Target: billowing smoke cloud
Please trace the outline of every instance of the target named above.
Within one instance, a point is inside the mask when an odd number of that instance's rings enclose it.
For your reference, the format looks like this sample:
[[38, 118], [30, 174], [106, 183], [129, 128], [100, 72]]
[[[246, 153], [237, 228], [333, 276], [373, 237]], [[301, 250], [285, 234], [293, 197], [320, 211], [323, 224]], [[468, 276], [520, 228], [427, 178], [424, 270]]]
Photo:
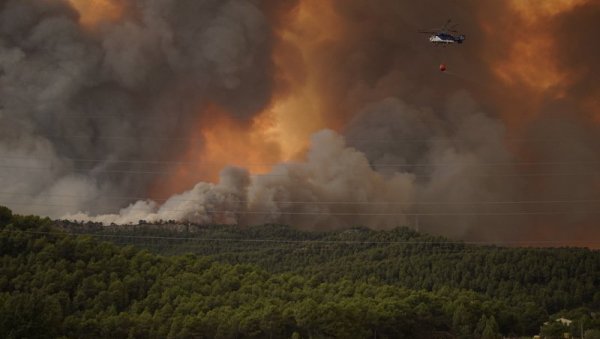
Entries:
[[127, 9], [131, 14], [116, 22], [104, 22], [91, 29], [78, 24], [78, 15], [67, 1], [8, 0], [0, 2], [0, 151], [2, 158], [1, 199], [18, 210], [59, 216], [63, 213], [79, 209], [91, 209], [97, 212], [113, 210], [124, 202], [102, 198], [109, 196], [144, 196], [153, 178], [150, 172], [168, 171], [156, 161], [176, 158], [188, 145], [185, 138], [194, 122], [202, 117], [202, 107], [209, 102], [226, 108], [234, 116], [242, 118], [252, 116], [268, 102], [271, 84], [269, 54], [272, 37], [265, 17], [254, 1], [164, 1], [142, 0], [130, 2]]
[[[279, 164], [267, 175], [250, 176], [246, 170], [237, 168], [227, 168], [223, 170], [219, 184], [200, 183], [191, 190], [171, 198], [159, 207], [154, 202], [138, 202], [121, 211], [120, 215], [105, 215], [91, 219], [105, 223], [119, 223], [138, 222], [141, 218], [147, 221], [168, 220], [186, 220], [202, 223], [218, 222], [252, 224], [274, 222], [282, 222], [317, 228], [346, 227], [350, 225], [370, 224], [374, 227], [387, 227], [408, 221], [401, 211], [409, 211], [413, 194], [415, 177], [409, 173], [395, 173], [389, 176], [385, 176], [373, 170], [363, 153], [346, 146], [343, 137], [327, 129], [314, 135], [306, 162], [291, 164]], [[88, 220], [87, 215], [71, 215], [70, 219]]]
[[[3, 1], [0, 20], [0, 101], [0, 153], [3, 157], [0, 178], [8, 205], [18, 210], [109, 223], [167, 220], [251, 224], [275, 222], [308, 228], [341, 228], [356, 225], [384, 228], [405, 225], [448, 235], [485, 240], [519, 239], [572, 240], [598, 236], [600, 188], [600, 117], [595, 47], [589, 44], [597, 30], [599, 5], [592, 1], [579, 1], [576, 7], [561, 1], [530, 13], [512, 1], [422, 1], [418, 2], [341, 0], [261, 1], [135, 0], [122, 18], [86, 29], [78, 24], [77, 15], [64, 1]], [[332, 129], [314, 134], [304, 161], [276, 165], [267, 174], [251, 174], [249, 169], [230, 167], [223, 169], [218, 183], [200, 182], [190, 190], [166, 199], [145, 199], [154, 181], [165, 173], [172, 175], [172, 159], [182, 158], [197, 121], [206, 121], [216, 110], [201, 110], [207, 104], [216, 104], [241, 121], [254, 117], [303, 86], [310, 87], [310, 109]], [[433, 48], [416, 30], [442, 25], [450, 15], [468, 37], [461, 47]], [[449, 66], [446, 75], [436, 70], [441, 61]]]
[[[186, 220], [202, 223], [217, 222], [251, 224], [276, 222], [300, 225], [306, 228], [342, 228], [354, 225], [366, 225], [377, 228], [388, 228], [400, 225], [439, 225], [438, 232], [463, 233], [482, 221], [474, 214], [486, 211], [477, 207], [478, 202], [510, 199], [514, 194], [516, 182], [513, 178], [506, 180], [503, 176], [514, 174], [513, 159], [503, 143], [505, 133], [499, 121], [490, 118], [479, 112], [467, 94], [459, 93], [449, 104], [448, 115], [442, 119], [429, 110], [420, 110], [394, 98], [370, 105], [350, 123], [345, 138], [332, 131], [323, 131], [314, 135], [305, 162], [281, 164], [265, 175], [251, 175], [243, 169], [231, 168], [223, 170], [219, 184], [200, 183], [191, 190], [171, 198], [162, 205], [149, 201], [140, 201], [122, 210], [119, 214], [99, 216], [91, 220], [106, 223], [136, 223], [141, 219], [148, 221], [169, 220]], [[494, 176], [494, 169], [485, 164], [506, 164], [501, 178]], [[68, 215], [68, 219], [90, 220], [86, 214]], [[452, 106], [469, 101], [469, 111]], [[362, 151], [348, 145], [346, 139], [357, 145]], [[378, 143], [372, 143], [374, 136], [380, 138]], [[447, 202], [459, 202], [454, 205]]]

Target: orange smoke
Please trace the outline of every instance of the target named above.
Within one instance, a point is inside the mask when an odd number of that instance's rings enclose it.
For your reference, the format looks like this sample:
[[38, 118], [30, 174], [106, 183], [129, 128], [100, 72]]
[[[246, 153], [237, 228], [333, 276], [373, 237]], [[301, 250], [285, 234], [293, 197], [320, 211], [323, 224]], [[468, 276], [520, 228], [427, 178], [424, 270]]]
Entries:
[[180, 163], [176, 165], [167, 178], [155, 183], [152, 193], [153, 196], [169, 196], [189, 189], [199, 182], [216, 182], [222, 169], [227, 166], [235, 166], [247, 168], [251, 174], [258, 174], [268, 172], [273, 165], [286, 159], [282, 153], [278, 138], [272, 131], [274, 122], [268, 114], [259, 116], [249, 121], [245, 121], [237, 119], [216, 105], [209, 105], [202, 113], [202, 117], [196, 122], [197, 126], [189, 137], [189, 145]]
[[559, 65], [557, 59], [557, 42], [553, 32], [549, 29], [551, 20], [562, 13], [569, 11], [588, 2], [590, 0], [534, 0], [530, 1], [512, 0], [507, 4], [513, 16], [512, 21], [507, 33], [499, 32], [495, 30], [486, 30], [489, 40], [494, 41], [499, 34], [510, 35], [510, 40], [506, 47], [506, 54], [499, 60], [493, 60], [492, 69], [497, 76], [513, 95], [510, 102], [514, 102], [516, 92], [523, 102], [523, 109], [516, 114], [514, 105], [510, 105], [504, 115], [509, 126], [518, 128], [528, 124], [539, 114], [538, 106], [544, 99], [565, 97], [568, 88], [574, 83], [575, 74]]
[[121, 1], [115, 0], [68, 0], [80, 15], [80, 24], [87, 27], [92, 27], [103, 21], [116, 21], [123, 15], [124, 9]]
[[328, 112], [324, 112], [323, 95], [320, 86], [322, 79], [319, 70], [320, 59], [318, 52], [323, 45], [340, 34], [336, 14], [329, 1], [311, 0], [306, 0], [301, 2], [291, 14], [285, 26], [277, 29], [278, 40], [274, 49], [273, 60], [276, 67], [276, 92], [270, 107], [263, 115], [271, 116], [275, 122], [271, 129], [271, 133], [278, 136], [282, 150], [287, 158], [295, 157], [306, 148], [310, 135], [324, 128], [339, 128], [340, 124], [334, 120]]
[[555, 16], [587, 2], [587, 0], [545, 0], [529, 1], [513, 0], [508, 3], [517, 18], [516, 33], [512, 40], [512, 46], [508, 46], [509, 55], [507, 60], [499, 63], [495, 70], [498, 76], [506, 83], [510, 85], [520, 84], [526, 86], [531, 92], [538, 93], [553, 90], [556, 96], [563, 95], [562, 91], [569, 83], [570, 75], [567, 70], [560, 68], [556, 61], [556, 44], [552, 31], [548, 29], [550, 20]]
[[589, 0], [530, 0], [526, 1], [520, 0], [511, 0], [509, 5], [528, 20], [531, 21], [535, 21], [539, 19], [553, 16], [572, 9], [578, 6], [583, 5], [589, 2]]
[[[203, 151], [194, 155], [202, 163], [212, 165], [202, 172], [207, 180], [215, 180], [221, 168], [228, 165], [244, 167], [254, 174], [268, 172], [273, 164], [285, 160], [283, 156], [277, 135], [271, 133], [274, 123], [268, 115], [258, 116], [248, 125], [233, 118], [216, 106], [213, 106], [209, 109], [214, 120], [210, 118], [204, 123], [200, 132], [204, 141]], [[213, 164], [219, 166], [214, 168]]]
[[518, 83], [524, 85], [529, 89], [537, 92], [541, 92], [553, 89], [559, 90], [561, 86], [565, 83], [567, 76], [555, 63], [553, 59], [548, 56], [552, 51], [554, 46], [551, 37], [541, 33], [528, 35], [527, 37], [519, 38], [511, 47], [509, 59], [500, 63], [495, 70], [498, 76], [508, 85], [514, 85]]
[[595, 123], [600, 124], [600, 90], [598, 90], [594, 93], [582, 103], [582, 109], [589, 112], [592, 112], [592, 118]]
[[239, 121], [221, 108], [211, 104], [202, 114], [205, 118], [199, 120], [195, 135], [189, 137], [196, 141], [188, 147], [184, 163], [176, 168], [168, 179], [156, 185], [155, 192], [165, 195], [188, 189], [201, 180], [215, 182], [221, 169], [225, 166], [232, 165], [246, 168], [253, 174], [268, 172], [273, 164], [285, 161], [300, 160], [307, 147], [311, 135], [320, 129], [338, 127], [323, 110], [319, 85], [318, 64], [319, 60], [317, 53], [321, 45], [336, 36], [335, 14], [330, 3], [318, 0], [305, 0], [291, 12], [285, 26], [276, 30], [277, 40], [274, 47], [272, 56], [276, 71], [275, 78], [275, 91], [268, 107], [250, 121]]

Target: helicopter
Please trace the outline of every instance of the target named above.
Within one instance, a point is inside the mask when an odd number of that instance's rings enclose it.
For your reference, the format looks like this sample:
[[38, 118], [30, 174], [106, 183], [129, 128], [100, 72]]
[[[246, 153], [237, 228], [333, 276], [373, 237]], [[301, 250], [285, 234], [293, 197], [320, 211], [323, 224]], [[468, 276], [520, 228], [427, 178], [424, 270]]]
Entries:
[[457, 24], [450, 27], [449, 26], [451, 23], [452, 19], [449, 19], [443, 27], [438, 29], [426, 30], [422, 30], [418, 32], [420, 33], [431, 34], [429, 38], [429, 42], [436, 44], [442, 44], [446, 45], [455, 43], [462, 44], [466, 37], [464, 34], [460, 34], [456, 29]]

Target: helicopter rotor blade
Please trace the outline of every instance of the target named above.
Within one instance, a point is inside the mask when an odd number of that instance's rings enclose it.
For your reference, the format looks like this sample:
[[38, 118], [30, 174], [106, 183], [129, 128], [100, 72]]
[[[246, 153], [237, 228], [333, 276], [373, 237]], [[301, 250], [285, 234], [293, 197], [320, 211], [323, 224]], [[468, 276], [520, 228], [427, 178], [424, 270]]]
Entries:
[[448, 26], [452, 23], [452, 19], [451, 18], [447, 20], [447, 22], [440, 28], [436, 28], [429, 30], [420, 30], [419, 33], [435, 34], [442, 33], [459, 33], [459, 31], [455, 28], [458, 27], [458, 23], [451, 26]]
[[449, 18], [443, 27], [445, 29], [447, 29], [449, 24], [452, 22], [452, 21], [451, 17], [450, 20]]

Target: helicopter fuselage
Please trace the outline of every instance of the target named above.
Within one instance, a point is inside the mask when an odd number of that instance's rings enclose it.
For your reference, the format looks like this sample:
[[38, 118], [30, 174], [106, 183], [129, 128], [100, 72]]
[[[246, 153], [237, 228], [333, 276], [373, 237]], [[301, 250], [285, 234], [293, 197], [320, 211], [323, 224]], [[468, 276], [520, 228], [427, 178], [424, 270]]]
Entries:
[[456, 43], [461, 44], [465, 40], [465, 36], [463, 35], [454, 35], [446, 33], [438, 33], [430, 36], [429, 41], [435, 44], [452, 44]]

